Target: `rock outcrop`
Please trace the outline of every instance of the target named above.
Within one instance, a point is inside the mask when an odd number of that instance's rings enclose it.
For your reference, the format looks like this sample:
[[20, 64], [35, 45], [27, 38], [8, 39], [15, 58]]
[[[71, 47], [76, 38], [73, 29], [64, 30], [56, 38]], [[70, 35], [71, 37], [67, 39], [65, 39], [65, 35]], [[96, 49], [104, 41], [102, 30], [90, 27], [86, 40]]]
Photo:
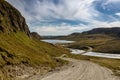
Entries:
[[7, 2], [4, 0], [0, 0], [0, 32], [8, 33], [13, 32], [21, 31], [25, 33], [30, 36], [30, 32], [27, 24], [26, 23], [25, 19], [24, 18], [18, 10], [12, 6]]
[[36, 32], [32, 32], [30, 33], [32, 38], [39, 40], [41, 40], [41, 36]]

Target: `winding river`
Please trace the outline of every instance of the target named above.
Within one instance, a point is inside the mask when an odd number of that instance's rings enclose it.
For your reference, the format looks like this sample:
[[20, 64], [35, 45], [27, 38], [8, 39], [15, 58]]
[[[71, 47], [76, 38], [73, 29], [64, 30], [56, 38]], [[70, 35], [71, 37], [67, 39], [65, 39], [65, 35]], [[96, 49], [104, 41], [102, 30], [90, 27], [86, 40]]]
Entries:
[[[74, 54], [78, 54], [90, 56], [103, 57], [107, 58], [111, 58], [120, 59], [120, 54], [115, 54], [107, 53], [103, 53], [93, 52], [91, 51], [87, 52], [83, 50], [75, 49], [70, 49], [71, 53]], [[59, 43], [73, 43], [75, 41], [62, 40], [54, 40], [48, 39], [46, 40], [42, 40], [42, 41], [54, 44]]]

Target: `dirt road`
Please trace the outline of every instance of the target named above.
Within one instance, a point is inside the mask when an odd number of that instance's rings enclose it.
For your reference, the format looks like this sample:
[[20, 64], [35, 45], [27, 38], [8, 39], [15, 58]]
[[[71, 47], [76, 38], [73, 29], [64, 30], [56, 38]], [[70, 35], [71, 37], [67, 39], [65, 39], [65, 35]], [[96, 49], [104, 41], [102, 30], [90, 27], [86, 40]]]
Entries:
[[102, 67], [99, 65], [88, 61], [74, 60], [76, 59], [66, 58], [61, 58], [68, 61], [70, 61], [71, 65], [69, 66], [68, 67], [68, 68], [58, 71], [55, 72], [49, 75], [45, 76], [41, 79], [40, 79], [39, 75], [34, 77], [34, 78], [31, 79], [36, 80], [120, 80], [120, 78], [113, 76], [111, 70], [108, 69], [104, 67]]

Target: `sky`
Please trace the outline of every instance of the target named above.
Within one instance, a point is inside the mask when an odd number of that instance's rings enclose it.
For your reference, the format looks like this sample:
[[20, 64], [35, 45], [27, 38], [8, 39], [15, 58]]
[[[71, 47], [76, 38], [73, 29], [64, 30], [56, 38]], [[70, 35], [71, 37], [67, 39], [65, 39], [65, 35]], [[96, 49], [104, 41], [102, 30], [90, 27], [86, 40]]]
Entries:
[[25, 18], [28, 25], [31, 31], [37, 32], [41, 35], [67, 35], [76, 32], [81, 32], [93, 29], [93, 28], [106, 27], [120, 27], [120, 0], [5, 0], [8, 2], [12, 5], [18, 9]]

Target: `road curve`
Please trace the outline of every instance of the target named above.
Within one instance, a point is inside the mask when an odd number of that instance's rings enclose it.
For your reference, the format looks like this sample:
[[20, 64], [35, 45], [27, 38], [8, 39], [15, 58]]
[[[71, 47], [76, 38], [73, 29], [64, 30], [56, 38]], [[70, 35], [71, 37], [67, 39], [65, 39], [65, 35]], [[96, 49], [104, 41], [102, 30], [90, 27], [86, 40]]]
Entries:
[[120, 78], [113, 76], [111, 70], [108, 69], [104, 67], [101, 67], [100, 65], [87, 61], [77, 60], [69, 58], [61, 58], [63, 59], [71, 62], [73, 64], [66, 69], [56, 72], [53, 73], [53, 74], [46, 76], [45, 77], [41, 79], [36, 79], [39, 80], [120, 80]]

